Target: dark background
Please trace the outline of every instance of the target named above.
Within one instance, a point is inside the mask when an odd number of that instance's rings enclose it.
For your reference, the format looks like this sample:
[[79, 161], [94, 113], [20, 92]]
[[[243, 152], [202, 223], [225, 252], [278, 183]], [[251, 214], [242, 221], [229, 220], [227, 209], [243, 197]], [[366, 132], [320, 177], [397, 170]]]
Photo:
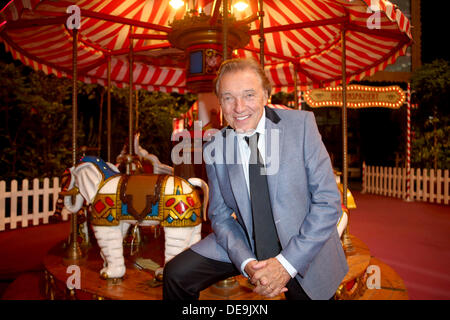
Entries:
[[[349, 167], [361, 168], [363, 160], [368, 165], [377, 165], [390, 166], [403, 165], [405, 160], [406, 122], [406, 109], [402, 107], [397, 110], [378, 108], [371, 108], [358, 110], [348, 109], [348, 139]], [[429, 63], [437, 59], [450, 60], [446, 42], [448, 38], [447, 34], [448, 12], [443, 8], [444, 1], [421, 1], [421, 52], [422, 64]], [[302, 109], [313, 111], [325, 144], [333, 159], [334, 166], [338, 169], [342, 167], [342, 132], [340, 120], [341, 116], [341, 108], [324, 108], [312, 109], [304, 105]], [[398, 85], [406, 91], [406, 83], [377, 83], [359, 82], [368, 85]], [[2, 9], [9, 1], [0, 1]], [[2, 52], [0, 60], [6, 55]]]

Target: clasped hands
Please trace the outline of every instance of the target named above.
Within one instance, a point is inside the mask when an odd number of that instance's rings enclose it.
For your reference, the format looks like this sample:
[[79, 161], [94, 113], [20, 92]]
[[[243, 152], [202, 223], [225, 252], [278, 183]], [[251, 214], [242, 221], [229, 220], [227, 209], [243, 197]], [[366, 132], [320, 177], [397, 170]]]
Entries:
[[255, 285], [254, 292], [266, 297], [271, 298], [287, 291], [286, 285], [291, 278], [289, 274], [286, 270], [276, 258], [271, 258], [259, 261], [255, 260], [249, 261], [245, 267], [245, 271], [249, 276], [250, 282]]

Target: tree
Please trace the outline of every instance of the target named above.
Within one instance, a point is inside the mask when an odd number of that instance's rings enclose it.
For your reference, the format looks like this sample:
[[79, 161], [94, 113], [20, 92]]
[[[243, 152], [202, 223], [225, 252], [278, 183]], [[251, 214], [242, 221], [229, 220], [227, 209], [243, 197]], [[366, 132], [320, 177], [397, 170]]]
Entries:
[[[4, 180], [58, 176], [72, 164], [72, 80], [34, 71], [17, 63], [6, 63], [0, 60], [0, 144], [2, 152], [0, 154], [0, 179]], [[158, 156], [163, 163], [171, 164], [170, 157], [172, 145], [171, 138], [173, 118], [179, 118], [182, 113], [186, 112], [196, 99], [196, 95], [192, 94], [182, 95], [174, 93], [150, 92], [141, 89], [138, 94], [139, 98], [139, 129], [141, 133], [141, 145], [150, 152]], [[106, 112], [99, 110], [106, 105], [105, 88], [99, 85], [89, 85], [78, 82], [78, 111], [77, 146], [98, 147], [100, 138], [102, 148], [100, 155], [106, 160]], [[111, 97], [112, 103], [112, 163], [120, 152], [124, 143], [128, 142], [128, 89], [113, 88]], [[99, 151], [93, 151], [88, 153], [98, 155]]]
[[64, 80], [51, 76], [47, 76], [40, 72], [35, 72], [28, 68], [0, 62], [0, 118], [2, 122], [0, 126], [0, 143], [2, 150], [0, 157], [0, 174], [3, 179], [14, 179], [53, 176], [56, 171], [60, 172], [62, 163], [66, 164], [70, 156], [70, 148], [63, 147], [70, 145], [71, 140], [69, 123], [70, 119], [70, 106], [65, 102], [69, 99], [70, 88]]
[[[173, 127], [173, 118], [178, 118], [190, 108], [197, 98], [195, 94], [187, 94], [183, 95], [175, 93], [170, 94], [156, 91], [150, 92], [143, 90], [138, 90], [138, 128], [134, 128], [141, 132], [140, 141], [141, 146], [158, 157], [162, 163], [171, 165], [171, 153], [172, 145], [171, 138]], [[129, 92], [128, 88], [113, 88], [111, 96], [112, 122], [112, 156], [115, 157], [119, 154], [123, 146], [128, 143], [129, 125]], [[104, 130], [103, 135], [104, 142], [102, 142], [102, 156], [106, 157], [106, 120], [103, 125]], [[135, 94], [133, 91], [133, 107], [135, 107]], [[133, 117], [135, 114], [133, 110]]]
[[414, 166], [423, 168], [446, 169], [450, 168], [450, 144], [449, 140], [450, 130], [450, 112], [449, 108], [450, 90], [450, 66], [448, 61], [439, 59], [424, 65], [414, 73], [411, 81], [411, 85], [413, 92], [413, 103], [418, 103], [418, 108], [412, 111], [412, 125], [414, 136], [412, 143], [412, 162]]
[[147, 92], [140, 89], [139, 96], [139, 130], [141, 133], [140, 143], [148, 151], [156, 155], [162, 163], [171, 164], [171, 157], [172, 143], [171, 139], [173, 128], [173, 118], [179, 118], [181, 114], [187, 112], [189, 108], [196, 101], [196, 95], [192, 94], [183, 95], [175, 94], [168, 94], [161, 92]]

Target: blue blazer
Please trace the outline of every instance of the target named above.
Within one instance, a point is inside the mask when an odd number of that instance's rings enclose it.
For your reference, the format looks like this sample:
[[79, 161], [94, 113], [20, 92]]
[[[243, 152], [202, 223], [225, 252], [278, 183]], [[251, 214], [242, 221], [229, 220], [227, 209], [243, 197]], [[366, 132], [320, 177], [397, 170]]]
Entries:
[[[349, 269], [336, 227], [341, 211], [341, 200], [328, 154], [323, 144], [312, 112], [292, 110], [275, 110], [266, 107], [266, 161], [268, 186], [274, 219], [282, 249], [281, 253], [298, 272], [296, 279], [311, 299], [328, 299], [334, 294]], [[204, 146], [203, 153], [209, 182], [210, 198], [208, 214], [214, 232], [190, 248], [196, 252], [206, 257], [220, 261], [233, 263], [239, 270], [242, 262], [249, 258], [255, 258], [252, 234], [252, 219], [251, 206], [237, 144], [237, 138], [233, 130], [224, 128], [219, 132]], [[234, 211], [238, 219], [231, 216]]]

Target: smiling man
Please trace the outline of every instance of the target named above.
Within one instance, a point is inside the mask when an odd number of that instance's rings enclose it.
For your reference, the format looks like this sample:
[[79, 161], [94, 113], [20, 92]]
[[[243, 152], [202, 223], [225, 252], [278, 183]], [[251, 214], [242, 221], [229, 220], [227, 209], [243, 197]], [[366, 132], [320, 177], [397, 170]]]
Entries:
[[[336, 226], [340, 215], [340, 197], [328, 154], [322, 142], [312, 113], [292, 110], [273, 110], [265, 107], [271, 91], [271, 86], [261, 66], [253, 59], [232, 59], [222, 64], [215, 82], [215, 91], [220, 103], [224, 117], [229, 126], [219, 131], [203, 149], [213, 151], [204, 153], [210, 191], [209, 216], [214, 232], [167, 263], [164, 275], [163, 299], [197, 300], [200, 291], [220, 280], [242, 273], [255, 285], [254, 292], [269, 298], [284, 293], [288, 300], [331, 299], [348, 270]], [[269, 157], [277, 162], [276, 170], [268, 171]], [[238, 157], [229, 157], [230, 152]]]
[[264, 112], [264, 106], [268, 99], [269, 89], [265, 88], [259, 75], [255, 72], [249, 72], [245, 69], [232, 72], [224, 72], [222, 77], [216, 81], [217, 92], [224, 117], [228, 124], [238, 133], [246, 133], [255, 130]]

